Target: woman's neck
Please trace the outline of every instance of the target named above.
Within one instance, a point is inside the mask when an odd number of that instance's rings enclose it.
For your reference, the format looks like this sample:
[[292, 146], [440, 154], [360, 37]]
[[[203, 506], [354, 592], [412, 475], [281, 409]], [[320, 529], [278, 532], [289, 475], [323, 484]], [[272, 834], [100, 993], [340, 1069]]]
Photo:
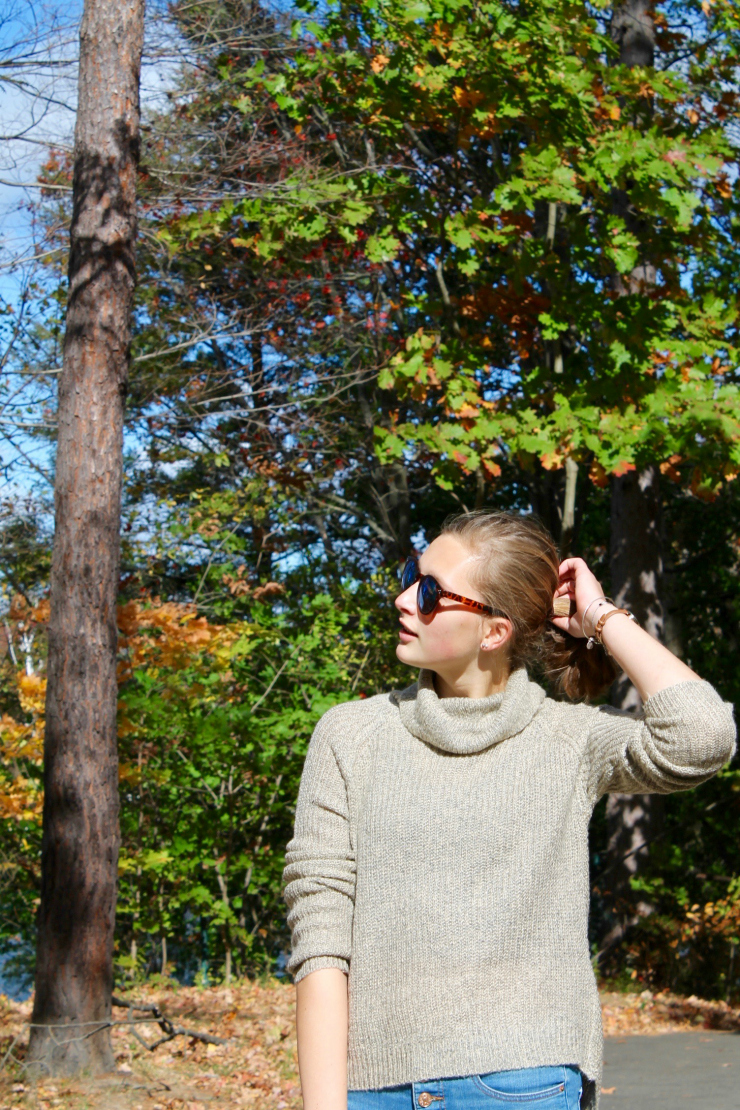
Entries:
[[461, 697], [474, 698], [484, 698], [504, 691], [508, 680], [510, 669], [508, 660], [493, 658], [491, 666], [484, 670], [476, 666], [468, 668], [458, 674], [447, 673], [443, 676], [438, 670], [434, 672], [434, 686], [439, 698]]

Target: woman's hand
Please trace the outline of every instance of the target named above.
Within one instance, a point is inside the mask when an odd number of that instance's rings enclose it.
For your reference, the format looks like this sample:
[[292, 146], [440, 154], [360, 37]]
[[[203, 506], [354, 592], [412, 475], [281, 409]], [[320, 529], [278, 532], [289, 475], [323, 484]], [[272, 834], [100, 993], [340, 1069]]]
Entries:
[[[603, 646], [628, 676], [637, 689], [643, 701], [663, 689], [682, 681], [699, 680], [700, 676], [687, 666], [656, 639], [626, 616], [620, 614], [606, 621], [600, 634]], [[604, 598], [601, 585], [581, 558], [571, 558], [561, 563], [559, 570], [560, 581], [553, 599], [567, 598], [576, 606], [572, 616], [554, 616], [551, 621], [556, 627], [576, 637], [592, 636], [598, 618], [616, 606]]]
[[[551, 620], [555, 626], [575, 637], [592, 636], [595, 623], [595, 616], [608, 608], [614, 608], [613, 604], [604, 600], [599, 605], [597, 601], [604, 598], [603, 588], [582, 558], [570, 558], [561, 563], [559, 569], [559, 584], [554, 596], [554, 600], [565, 597], [575, 604], [575, 611], [569, 616], [556, 616]], [[584, 628], [584, 614], [588, 626]]]

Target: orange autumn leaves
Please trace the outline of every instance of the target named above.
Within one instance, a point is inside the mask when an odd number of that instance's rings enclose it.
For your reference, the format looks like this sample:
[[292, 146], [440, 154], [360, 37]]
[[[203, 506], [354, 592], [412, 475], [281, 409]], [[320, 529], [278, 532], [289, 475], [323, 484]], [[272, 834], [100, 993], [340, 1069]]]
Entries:
[[119, 682], [125, 681], [138, 666], [180, 667], [196, 652], [207, 646], [226, 646], [236, 638], [236, 633], [223, 626], [210, 625], [205, 617], [198, 617], [195, 605], [172, 602], [160, 603], [158, 598], [148, 604], [134, 599], [118, 608], [119, 646]]
[[41, 768], [43, 758], [45, 677], [20, 672], [17, 679], [17, 691], [22, 710], [31, 718], [29, 723], [20, 723], [6, 713], [0, 719], [0, 817], [36, 821], [41, 820], [42, 794], [39, 778], [32, 775], [32, 768]]
[[[185, 667], [202, 649], [208, 649], [211, 667], [227, 668], [230, 647], [243, 630], [210, 624], [205, 617], [198, 617], [195, 606], [171, 602], [161, 603], [157, 598], [128, 601], [118, 608], [119, 647], [118, 676], [119, 685], [129, 679], [136, 668], [165, 669]], [[0, 818], [40, 824], [43, 804], [42, 776], [45, 718], [46, 675], [22, 669], [15, 674], [15, 690], [25, 721], [6, 713], [0, 718]], [[16, 621], [16, 628], [47, 625], [49, 613], [49, 601], [45, 600], [33, 609], [26, 606], [11, 608], [9, 616]], [[130, 731], [131, 724], [122, 713], [119, 726], [121, 732]], [[122, 777], [126, 779], [126, 768], [122, 768]]]
[[[44, 676], [31, 672], [27, 666], [16, 674], [16, 695], [26, 721], [17, 721], [7, 712], [0, 717], [0, 818], [40, 823], [42, 806], [40, 771], [43, 759], [44, 715], [46, 680]], [[7, 619], [13, 623], [18, 638], [32, 634], [48, 622], [49, 606], [46, 598], [33, 608], [19, 595], [12, 600]], [[5, 639], [6, 649], [11, 644], [9, 625], [6, 625]]]

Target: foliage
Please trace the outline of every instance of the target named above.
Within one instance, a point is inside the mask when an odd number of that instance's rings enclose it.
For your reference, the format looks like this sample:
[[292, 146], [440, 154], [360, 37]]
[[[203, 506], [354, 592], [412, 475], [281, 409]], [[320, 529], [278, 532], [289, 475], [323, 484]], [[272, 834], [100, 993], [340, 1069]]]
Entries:
[[[535, 508], [558, 532], [566, 457], [578, 463], [578, 547], [609, 589], [609, 478], [654, 460], [662, 473], [666, 604], [675, 647], [731, 700], [740, 702], [735, 635], [738, 615], [738, 434], [737, 115], [738, 14], [727, 1], [656, 4], [658, 64], [641, 72], [615, 65], [607, 4], [537, 0], [523, 7], [490, 0], [340, 0], [287, 14], [224, 0], [174, 3], [169, 27], [185, 59], [165, 109], [147, 119], [140, 185], [139, 280], [127, 425], [120, 625], [122, 849], [117, 943], [120, 969], [132, 975], [173, 963], [184, 973], [255, 972], [275, 959], [287, 940], [278, 882], [305, 745], [316, 717], [331, 703], [407, 681], [393, 656], [389, 599], [395, 563], [459, 507]], [[665, 831], [634, 894], [657, 908], [638, 928], [625, 966], [647, 983], [735, 995], [737, 773], [734, 767], [701, 790], [667, 799]], [[21, 654], [3, 659], [0, 841], [8, 902], [3, 935], [30, 935], [38, 878], [42, 637], [36, 637], [27, 676]], [[44, 304], [18, 350], [18, 365], [47, 403], [59, 350], [69, 160], [53, 152], [41, 175], [48, 188], [36, 213], [44, 237]], [[0, 554], [3, 581], [14, 643], [46, 587], [50, 542], [36, 514], [7, 513]], [[592, 834], [597, 926], [605, 831], [599, 810]], [[629, 197], [629, 219], [614, 201], [618, 191]], [[46, 447], [49, 428], [33, 432]]]
[[[688, 22], [669, 5], [656, 14], [663, 65], [643, 72], [619, 66], [600, 9], [566, 0], [543, 0], [515, 13], [506, 4], [457, 0], [332, 4], [322, 14], [307, 0], [302, 9], [315, 17], [292, 28], [300, 47], [291, 65], [272, 70], [260, 59], [245, 71], [231, 55], [221, 68], [247, 116], [268, 95], [307, 142], [323, 120], [326, 156], [314, 163], [311, 190], [288, 178], [288, 195], [269, 193], [187, 217], [166, 231], [168, 244], [193, 243], [193, 234], [218, 245], [225, 224], [251, 228], [237, 236], [239, 245], [265, 259], [282, 257], [296, 240], [323, 243], [330, 229], [355, 247], [379, 281], [390, 309], [382, 323], [387, 357], [378, 384], [394, 391], [396, 407], [374, 425], [376, 450], [383, 462], [427, 458], [438, 483], [451, 490], [462, 474], [479, 471], [490, 481], [501, 475], [502, 456], [513, 456], [524, 472], [560, 470], [567, 455], [584, 464], [595, 484], [656, 458], [671, 477], [687, 461], [693, 490], [710, 497], [739, 467], [735, 280], [730, 268], [737, 241], [737, 201], [727, 177], [738, 155], [727, 121], [738, 118], [738, 98], [726, 85], [737, 64], [738, 18], [729, 5], [706, 5]], [[615, 210], [615, 190], [629, 194], [631, 220]], [[630, 276], [642, 265], [643, 284]]]
[[[390, 645], [389, 581], [379, 574], [365, 585], [336, 584], [330, 592], [291, 595], [287, 586], [275, 581], [252, 590], [249, 615], [216, 623], [197, 613], [195, 605], [140, 596], [119, 607], [121, 842], [117, 944], [120, 968], [130, 974], [167, 970], [167, 952], [181, 975], [253, 973], [273, 965], [288, 941], [280, 889], [284, 848], [291, 834], [294, 804], [307, 743], [317, 718], [334, 703], [375, 692], [405, 678]], [[0, 937], [29, 942], [39, 878], [44, 677], [23, 671], [15, 676], [19, 713], [4, 715], [0, 724], [0, 834], [8, 896]], [[250, 589], [243, 577], [223, 572], [224, 592], [243, 596]], [[48, 602], [32, 612], [38, 626], [48, 618]]]
[[[641, 905], [653, 908], [641, 917], [625, 949], [614, 954], [607, 972], [620, 982], [633, 980], [642, 987], [664, 988], [708, 998], [724, 998], [736, 1005], [740, 997], [740, 967], [736, 959], [738, 910], [738, 828], [740, 824], [740, 753], [725, 770], [700, 788], [665, 797], [662, 824], [649, 848], [649, 857], [633, 884], [632, 913]], [[666, 557], [663, 588], [669, 642], [695, 671], [715, 685], [725, 699], [740, 705], [740, 672], [737, 665], [737, 630], [740, 611], [740, 493], [735, 482], [727, 485], [711, 503], [672, 483], [666, 486], [662, 517]], [[596, 811], [591, 830], [593, 885], [591, 924], [593, 951], [597, 951], [603, 930], [603, 896], [609, 885], [603, 803]]]
[[387, 636], [378, 635], [378, 609], [367, 603], [384, 599], [385, 584], [375, 581], [372, 592], [345, 588], [293, 602], [256, 602], [249, 619], [216, 626], [196, 616], [193, 606], [130, 602], [121, 609], [120, 624], [126, 635], [126, 668], [121, 693], [121, 776], [123, 796], [120, 922], [119, 938], [175, 937], [181, 964], [222, 966], [223, 958], [233, 952], [235, 969], [254, 973], [287, 945], [280, 891], [284, 847], [292, 832], [293, 807], [306, 746], [316, 719], [334, 703], [384, 687], [389, 679]]

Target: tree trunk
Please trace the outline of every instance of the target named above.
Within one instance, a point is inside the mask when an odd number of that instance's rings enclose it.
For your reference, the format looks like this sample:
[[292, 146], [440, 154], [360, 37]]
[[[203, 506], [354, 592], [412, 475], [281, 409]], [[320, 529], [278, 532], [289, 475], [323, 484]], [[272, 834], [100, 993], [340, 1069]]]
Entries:
[[[631, 609], [642, 626], [659, 640], [663, 635], [663, 614], [660, 597], [662, 572], [659, 473], [653, 465], [642, 470], [629, 472], [611, 480], [611, 548], [610, 552], [612, 595], [617, 604]], [[650, 843], [659, 832], [664, 814], [661, 796], [613, 794], [607, 799], [608, 865], [604, 884], [613, 923], [601, 949], [605, 954], [621, 942], [637, 913], [648, 913], [651, 907], [643, 902], [634, 907], [630, 881], [647, 859]], [[629, 0], [615, 7], [610, 33], [619, 47], [619, 62], [630, 67], [654, 65], [654, 26], [651, 0]], [[643, 257], [625, 281], [622, 275], [615, 275], [615, 291], [620, 295], [644, 293], [655, 281], [655, 267], [649, 259]], [[611, 704], [637, 713], [640, 703], [638, 691], [624, 674], [613, 685]], [[627, 227], [640, 237], [641, 227], [628, 189], [613, 192], [613, 210], [625, 220]], [[637, 118], [632, 122], [637, 129], [651, 116], [651, 104], [645, 102], [645, 120]]]
[[610, 30], [611, 38], [619, 46], [619, 63], [630, 67], [643, 66], [653, 66], [655, 46], [654, 0], [625, 0], [621, 4], [615, 5]]
[[138, 155], [139, 75], [143, 35], [143, 0], [86, 0], [80, 34], [79, 102], [76, 127], [68, 302], [59, 403], [46, 719], [41, 899], [38, 918], [36, 976], [29, 1058], [34, 1073], [55, 1075], [110, 1070], [114, 1065], [110, 1036], [113, 937], [119, 841], [118, 806], [116, 630], [124, 404], [129, 362], [130, 322], [134, 291], [135, 193]]
[[[611, 495], [611, 550], [610, 555], [612, 590], [615, 602], [632, 610], [642, 626], [657, 639], [663, 639], [663, 612], [660, 598], [662, 571], [659, 474], [657, 467], [649, 466], [640, 472], [634, 471], [613, 480]], [[621, 940], [634, 917], [634, 912], [647, 913], [651, 908], [646, 902], [633, 907], [630, 881], [647, 858], [650, 843], [661, 830], [664, 800], [658, 795], [633, 795], [613, 794], [607, 799], [608, 867], [605, 883], [614, 923], [602, 947], [609, 950]], [[612, 705], [635, 712], [641, 707], [638, 692], [624, 673], [615, 682], [612, 693]]]

